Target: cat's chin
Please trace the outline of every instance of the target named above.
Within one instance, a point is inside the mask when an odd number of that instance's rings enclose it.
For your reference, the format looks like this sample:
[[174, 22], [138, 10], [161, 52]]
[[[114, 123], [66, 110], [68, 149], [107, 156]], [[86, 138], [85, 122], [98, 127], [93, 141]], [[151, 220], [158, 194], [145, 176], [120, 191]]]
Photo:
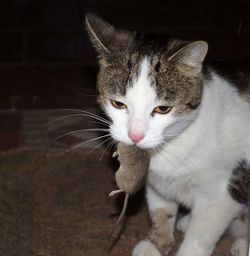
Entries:
[[161, 139], [162, 140], [148, 140], [148, 138], [145, 142], [145, 140], [142, 140], [137, 143], [135, 143], [128, 139], [118, 138], [114, 138], [114, 136], [111, 137], [113, 137], [115, 141], [123, 143], [130, 146], [135, 145], [139, 148], [147, 150], [153, 150], [153, 149], [161, 147], [165, 140]]
[[152, 150], [161, 146], [163, 144], [159, 142], [157, 143], [146, 143], [140, 142], [133, 145], [137, 145], [136, 146], [142, 149], [148, 150]]
[[144, 146], [136, 145], [140, 148], [146, 150], [152, 150], [156, 149], [162, 145], [160, 144], [158, 145], [146, 145], [148, 146], [142, 145]]
[[120, 142], [130, 146], [136, 145], [138, 148], [145, 149], [153, 149], [159, 146], [161, 144], [154, 145], [156, 144], [147, 144], [139, 142], [140, 143], [135, 143], [124, 141], [118, 141]]
[[157, 139], [155, 138], [152, 139], [146, 138], [146, 140], [143, 140], [139, 142], [136, 144], [139, 148], [151, 150], [158, 148], [160, 148], [166, 141], [167, 140], [161, 137], [159, 135]]

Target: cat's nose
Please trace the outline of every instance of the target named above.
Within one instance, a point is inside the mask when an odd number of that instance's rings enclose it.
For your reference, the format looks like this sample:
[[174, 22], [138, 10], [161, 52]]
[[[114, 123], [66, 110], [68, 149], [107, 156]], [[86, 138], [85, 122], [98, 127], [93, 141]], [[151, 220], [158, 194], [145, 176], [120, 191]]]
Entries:
[[137, 143], [143, 139], [145, 135], [143, 134], [138, 134], [128, 133], [129, 138], [135, 143]]
[[145, 136], [144, 130], [145, 132], [145, 127], [143, 122], [139, 120], [133, 120], [130, 125], [130, 127], [128, 131], [128, 135], [131, 140], [135, 143], [137, 143], [142, 140]]

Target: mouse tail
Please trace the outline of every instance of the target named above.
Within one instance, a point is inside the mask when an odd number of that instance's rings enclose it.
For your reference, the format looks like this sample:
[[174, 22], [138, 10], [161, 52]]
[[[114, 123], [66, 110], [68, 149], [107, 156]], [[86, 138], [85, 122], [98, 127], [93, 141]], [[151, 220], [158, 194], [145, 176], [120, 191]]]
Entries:
[[113, 226], [111, 231], [108, 236], [108, 239], [110, 239], [117, 227], [124, 216], [127, 208], [129, 196], [129, 193], [126, 193], [125, 197], [122, 211], [119, 217]]

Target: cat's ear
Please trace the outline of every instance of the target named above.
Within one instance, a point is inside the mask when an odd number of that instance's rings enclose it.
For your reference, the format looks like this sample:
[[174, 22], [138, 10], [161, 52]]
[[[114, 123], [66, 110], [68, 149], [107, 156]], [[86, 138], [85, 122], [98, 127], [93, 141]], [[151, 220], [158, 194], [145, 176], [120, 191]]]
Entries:
[[170, 57], [168, 59], [169, 62], [174, 62], [177, 66], [180, 69], [185, 72], [190, 73], [194, 76], [198, 76], [201, 71], [202, 67], [202, 64], [206, 56], [208, 49], [208, 44], [204, 41], [196, 41], [191, 43], [190, 43], [179, 50], [174, 54]]
[[97, 16], [91, 13], [88, 13], [85, 18], [85, 22], [87, 31], [94, 46], [99, 54], [105, 54], [110, 53], [116, 51], [121, 51], [127, 49], [132, 42], [134, 38], [135, 34], [131, 32], [123, 30], [118, 30], [114, 28], [114, 27]]

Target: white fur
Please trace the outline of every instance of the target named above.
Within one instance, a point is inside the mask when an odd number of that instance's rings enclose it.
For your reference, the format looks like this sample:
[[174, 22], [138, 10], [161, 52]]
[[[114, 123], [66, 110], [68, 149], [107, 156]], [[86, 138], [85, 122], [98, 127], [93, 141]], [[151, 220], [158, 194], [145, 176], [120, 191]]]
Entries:
[[[248, 235], [249, 229], [249, 221], [243, 220], [242, 219], [243, 216], [240, 215], [239, 218], [234, 219], [231, 224], [230, 227], [230, 231], [233, 237], [234, 238], [236, 239], [240, 238], [249, 236]], [[247, 209], [244, 209], [246, 210], [241, 213], [244, 214], [247, 216], [248, 216]], [[247, 217], [244, 218], [247, 219]]]
[[[242, 158], [250, 162], [250, 105], [245, 102], [230, 83], [213, 73], [211, 81], [207, 82], [204, 87], [202, 103], [198, 113], [191, 116], [184, 116], [179, 119], [171, 112], [165, 115], [151, 115], [154, 108], [159, 105], [154, 89], [151, 85], [149, 74], [149, 64], [146, 57], [142, 63], [139, 75], [132, 87], [128, 89], [126, 97], [117, 99], [129, 107], [125, 110], [114, 109], [110, 104], [106, 110], [113, 121], [111, 132], [114, 138], [128, 144], [133, 144], [127, 134], [133, 120], [139, 120], [144, 123], [143, 130], [145, 137], [137, 145], [143, 148], [155, 147], [165, 141], [162, 148], [151, 159], [148, 177], [148, 187], [147, 198], [150, 210], [163, 207], [171, 206], [175, 213], [177, 203], [181, 203], [191, 208], [192, 214], [183, 242], [176, 256], [210, 256], [218, 240], [234, 218], [242, 211], [243, 206], [233, 200], [228, 191], [228, 186], [231, 172]], [[134, 249], [134, 255], [149, 255], [138, 251], [147, 251], [149, 244], [144, 242], [145, 249], [142, 244]], [[167, 138], [175, 135], [185, 128], [185, 130], [173, 139], [168, 141]]]
[[248, 239], [244, 238], [241, 238], [237, 240], [233, 243], [231, 250], [232, 255], [235, 256], [247, 256], [248, 246]]
[[249, 221], [247, 220], [247, 216], [243, 222], [242, 220], [243, 215], [249, 216], [246, 208], [245, 211], [242, 212], [242, 216], [239, 216], [239, 218], [234, 219], [231, 224], [230, 229], [232, 235], [235, 240], [231, 248], [231, 252], [233, 256], [245, 256], [247, 255], [248, 245], [249, 224]]
[[177, 224], [177, 230], [178, 230], [184, 233], [187, 231], [188, 227], [190, 222], [191, 214], [188, 214], [186, 215], [179, 220]]
[[137, 244], [137, 246], [133, 249], [132, 254], [132, 256], [161, 256], [161, 254], [153, 244], [148, 240], [144, 240]]

